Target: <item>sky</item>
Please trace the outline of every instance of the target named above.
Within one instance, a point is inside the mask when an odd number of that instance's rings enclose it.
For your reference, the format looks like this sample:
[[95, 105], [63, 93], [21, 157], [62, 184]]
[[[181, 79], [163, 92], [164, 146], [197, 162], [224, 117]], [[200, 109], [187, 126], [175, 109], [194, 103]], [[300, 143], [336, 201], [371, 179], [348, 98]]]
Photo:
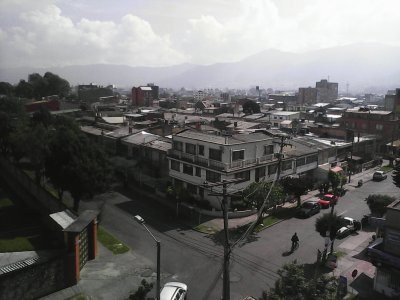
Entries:
[[275, 49], [296, 53], [362, 42], [372, 42], [395, 46], [400, 46], [400, 0], [394, 0], [130, 0], [0, 0], [0, 66], [4, 68], [25, 66], [34, 67], [51, 67], [72, 65], [103, 64], [114, 64], [157, 67], [187, 63], [207, 65], [222, 62], [235, 62], [267, 49]]

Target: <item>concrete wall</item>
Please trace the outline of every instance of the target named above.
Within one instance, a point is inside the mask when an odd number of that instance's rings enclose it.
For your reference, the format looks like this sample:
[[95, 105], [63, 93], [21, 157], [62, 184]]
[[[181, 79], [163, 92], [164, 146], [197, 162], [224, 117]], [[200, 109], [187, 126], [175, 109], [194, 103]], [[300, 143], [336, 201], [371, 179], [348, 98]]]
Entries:
[[70, 279], [66, 277], [66, 268], [67, 264], [63, 256], [58, 256], [47, 261], [12, 272], [0, 275], [0, 298], [3, 300], [28, 299], [36, 299], [45, 296], [68, 286]]

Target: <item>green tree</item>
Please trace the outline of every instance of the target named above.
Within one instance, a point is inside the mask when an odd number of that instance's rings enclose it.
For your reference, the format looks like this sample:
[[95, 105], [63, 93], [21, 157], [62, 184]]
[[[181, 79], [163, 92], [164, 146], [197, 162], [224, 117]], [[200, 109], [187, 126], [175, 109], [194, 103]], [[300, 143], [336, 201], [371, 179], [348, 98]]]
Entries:
[[68, 190], [71, 194], [74, 200], [74, 209], [76, 212], [79, 208], [80, 199], [90, 199], [96, 194], [104, 192], [109, 188], [112, 178], [112, 170], [111, 165], [104, 151], [96, 145], [92, 143], [88, 139], [79, 129], [75, 123], [65, 118], [60, 118], [55, 123], [55, 129], [49, 145], [50, 153], [46, 161], [46, 173], [61, 195], [63, 191]]
[[298, 178], [290, 177], [286, 177], [281, 180], [281, 183], [283, 187], [286, 192], [294, 195], [297, 199], [297, 206], [301, 206], [301, 195], [305, 194], [308, 190], [312, 188], [312, 182], [306, 178], [302, 177]]
[[271, 188], [271, 190], [265, 209], [270, 208], [282, 203], [285, 197], [283, 189], [281, 185], [276, 184], [272, 187], [272, 182], [267, 182], [261, 181], [263, 182], [254, 182], [247, 186], [243, 192], [243, 199], [249, 206], [253, 206], [260, 210], [262, 205], [264, 202]]
[[394, 168], [394, 169], [392, 176], [393, 182], [399, 189], [400, 187], [400, 163], [398, 163]]
[[43, 77], [43, 78], [46, 82], [47, 87], [46, 90], [45, 96], [55, 95], [59, 95], [61, 97], [65, 97], [69, 94], [70, 90], [70, 85], [68, 81], [62, 78], [57, 75], [50, 72], [46, 72]]
[[33, 73], [28, 76], [28, 83], [30, 83], [32, 85], [33, 89], [33, 96], [36, 100], [40, 100], [43, 98], [42, 97], [46, 96], [47, 85], [47, 81], [39, 74], [37, 73]]
[[7, 82], [0, 82], [0, 95], [12, 96], [14, 93], [14, 86]]
[[51, 114], [47, 108], [43, 106], [41, 106], [38, 111], [34, 112], [33, 117], [32, 115], [32, 120], [35, 125], [37, 124], [41, 124], [45, 127], [47, 128], [51, 125], [52, 121], [52, 117]]
[[129, 300], [146, 300], [146, 298], [147, 294], [151, 291], [153, 287], [153, 283], [148, 283], [144, 278], [141, 282], [141, 286], [139, 286], [138, 290], [133, 294], [129, 296]]
[[333, 252], [333, 250], [334, 242], [337, 236], [337, 231], [343, 226], [344, 222], [344, 218], [340, 216], [339, 216], [335, 213], [327, 213], [317, 218], [317, 219], [315, 223], [315, 230], [323, 237], [328, 237], [328, 232], [332, 243], [331, 244], [331, 252]]
[[338, 188], [341, 182], [341, 178], [339, 173], [334, 172], [330, 170], [328, 173], [328, 179], [332, 187], [334, 194], [336, 195], [337, 188]]
[[278, 271], [279, 279], [275, 282], [275, 286], [268, 291], [264, 291], [260, 299], [261, 300], [275, 300], [294, 299], [317, 300], [321, 299], [332, 300], [336, 299], [337, 280], [335, 277], [331, 276], [322, 275], [316, 278], [311, 279], [306, 277], [304, 271], [304, 265], [299, 265], [295, 260], [294, 262], [286, 264]]
[[24, 80], [20, 80], [16, 87], [15, 88], [15, 96], [25, 98], [31, 99], [32, 98], [34, 94], [33, 91], [34, 89], [32, 85]]
[[243, 111], [245, 114], [249, 114], [260, 113], [260, 105], [255, 102], [251, 100], [247, 100], [243, 105]]
[[386, 207], [390, 204], [396, 200], [396, 199], [397, 198], [386, 195], [372, 194], [373, 195], [369, 195], [366, 199], [367, 204], [372, 214], [376, 216], [381, 217], [386, 213]]

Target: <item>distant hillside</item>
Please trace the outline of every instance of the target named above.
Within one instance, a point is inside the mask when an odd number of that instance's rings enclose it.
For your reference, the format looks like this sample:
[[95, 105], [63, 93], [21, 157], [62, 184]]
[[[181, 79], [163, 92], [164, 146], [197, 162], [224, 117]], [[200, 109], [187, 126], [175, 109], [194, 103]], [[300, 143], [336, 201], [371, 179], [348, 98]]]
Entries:
[[183, 87], [196, 89], [217, 87], [222, 88], [246, 88], [257, 85], [263, 88], [286, 89], [297, 89], [298, 87], [315, 86], [315, 82], [323, 78], [339, 84], [339, 90], [346, 91], [346, 83], [349, 82], [349, 92], [385, 92], [396, 87], [400, 87], [400, 47], [383, 46], [378, 44], [365, 43], [325, 49], [300, 54], [290, 53], [274, 50], [267, 50], [234, 63], [221, 63], [205, 66], [186, 64], [175, 66], [158, 68], [138, 67], [133, 67], [121, 65], [100, 65], [74, 66], [40, 69], [28, 68], [0, 69], [0, 81], [7, 81], [13, 83], [17, 83], [19, 79], [26, 79], [27, 75], [33, 72], [43, 73], [49, 70], [69, 80], [71, 84], [87, 83], [91, 82], [104, 85], [114, 84], [120, 87], [129, 87], [153, 82], [162, 87], [179, 88]]

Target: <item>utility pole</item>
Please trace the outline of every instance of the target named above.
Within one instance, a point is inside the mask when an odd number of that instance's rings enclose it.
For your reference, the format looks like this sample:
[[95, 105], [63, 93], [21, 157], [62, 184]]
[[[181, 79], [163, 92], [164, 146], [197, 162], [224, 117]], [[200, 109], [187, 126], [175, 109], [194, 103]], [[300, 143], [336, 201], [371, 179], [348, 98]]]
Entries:
[[223, 293], [222, 300], [230, 300], [230, 273], [229, 271], [231, 250], [229, 241], [228, 220], [228, 200], [227, 185], [230, 184], [242, 182], [244, 180], [241, 178], [237, 178], [233, 179], [225, 179], [221, 181], [223, 182], [209, 183], [205, 182], [203, 186], [206, 188], [210, 188], [218, 186], [222, 186], [222, 193], [209, 193], [209, 195], [214, 196], [223, 196], [222, 206], [224, 223], [224, 251], [223, 274]]

